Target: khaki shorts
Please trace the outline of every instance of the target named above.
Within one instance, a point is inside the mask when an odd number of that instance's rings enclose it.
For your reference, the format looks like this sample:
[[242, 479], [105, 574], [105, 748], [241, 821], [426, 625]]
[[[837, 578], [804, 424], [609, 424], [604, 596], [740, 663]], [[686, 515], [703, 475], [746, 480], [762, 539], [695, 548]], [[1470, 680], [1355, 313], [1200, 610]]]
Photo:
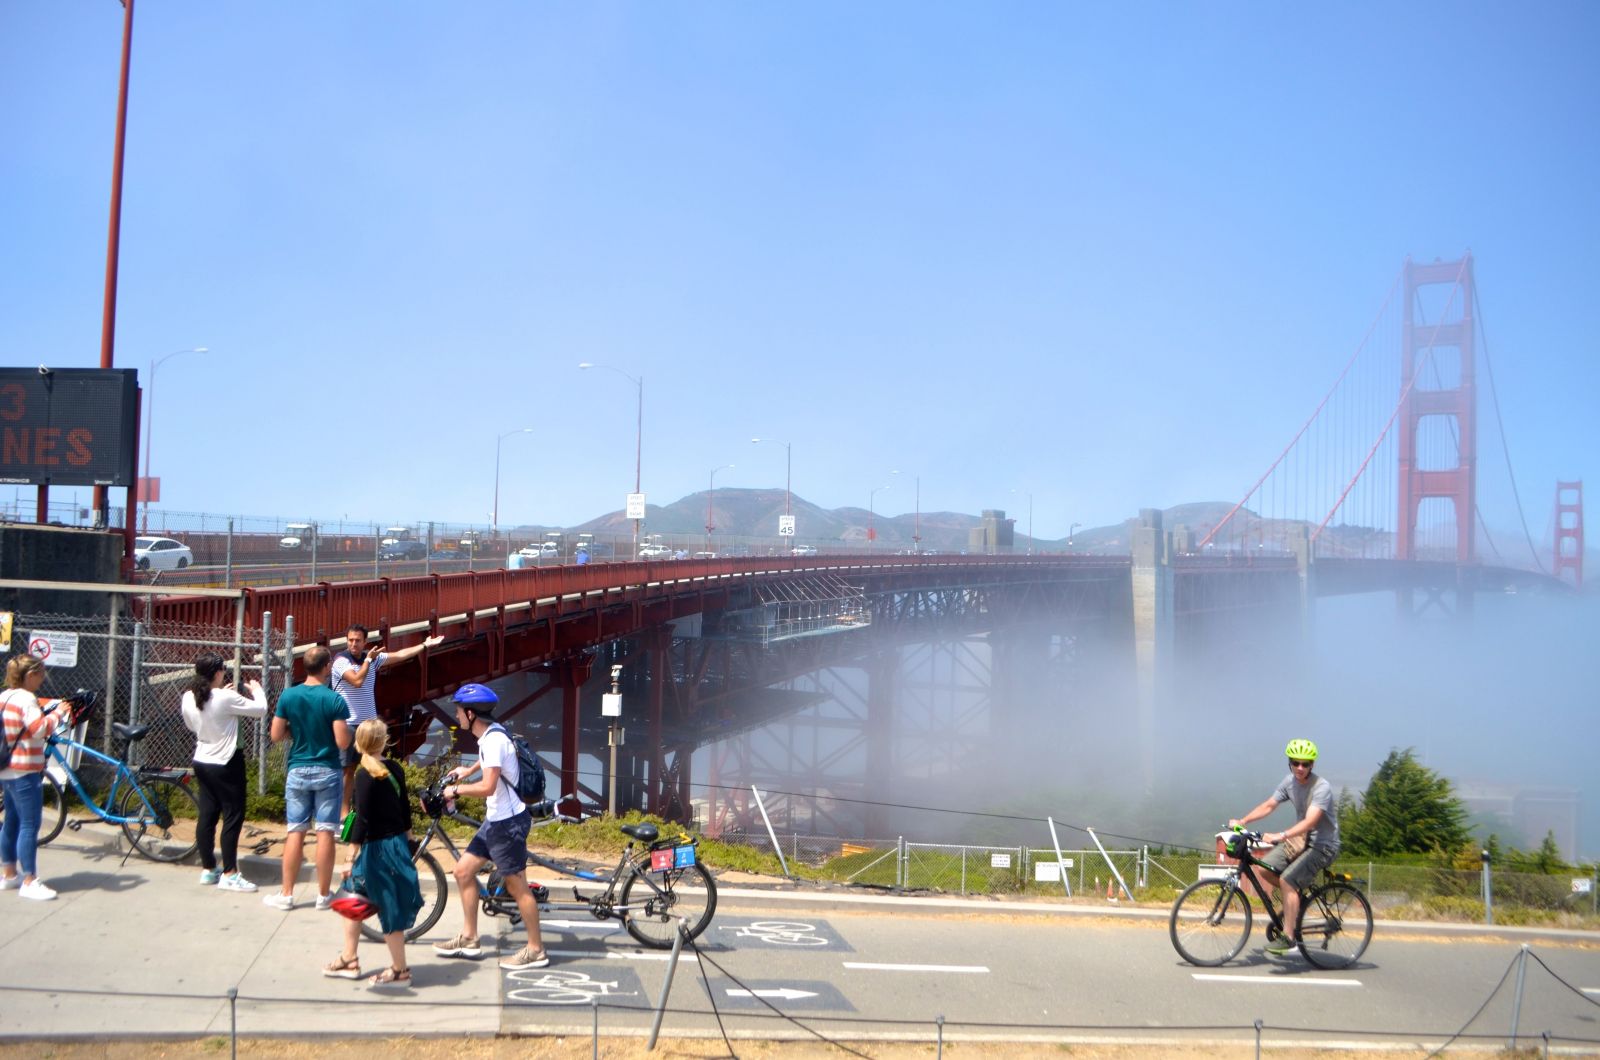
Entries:
[[1333, 863], [1336, 853], [1324, 847], [1312, 847], [1296, 856], [1289, 851], [1287, 843], [1280, 843], [1259, 861], [1261, 865], [1297, 889], [1304, 889], [1315, 883], [1317, 874]]

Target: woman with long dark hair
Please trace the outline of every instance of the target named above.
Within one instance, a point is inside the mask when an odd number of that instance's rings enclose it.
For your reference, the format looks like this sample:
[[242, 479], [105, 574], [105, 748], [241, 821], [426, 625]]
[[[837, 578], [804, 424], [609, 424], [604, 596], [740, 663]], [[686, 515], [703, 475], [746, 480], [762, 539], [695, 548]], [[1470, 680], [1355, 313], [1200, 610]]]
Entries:
[[[383, 756], [388, 744], [388, 728], [381, 719], [369, 719], [357, 728], [354, 744], [361, 757], [356, 771], [352, 807], [356, 816], [350, 839], [360, 847], [351, 868], [351, 882], [376, 907], [391, 963], [372, 980], [373, 988], [409, 988], [412, 976], [405, 954], [405, 932], [412, 927], [423, 902], [409, 842], [411, 811], [401, 763]], [[346, 919], [344, 926], [344, 945], [338, 957], [322, 969], [325, 976], [356, 979], [361, 977], [357, 951], [361, 923]]]
[[46, 741], [57, 728], [71, 725], [71, 713], [62, 703], [41, 709], [36, 697], [46, 675], [42, 661], [28, 654], [12, 658], [6, 668], [6, 689], [0, 696], [1, 737], [11, 750], [8, 767], [0, 771], [5, 807], [4, 821], [0, 831], [0, 891], [17, 888], [22, 898], [42, 901], [54, 899], [57, 893], [37, 877], [37, 840], [42, 814], [42, 792]]
[[[237, 845], [245, 814], [246, 776], [244, 756], [238, 745], [238, 718], [264, 718], [269, 707], [260, 683], [253, 679], [247, 682], [249, 699], [233, 689], [223, 657], [210, 651], [197, 657], [189, 688], [182, 695], [181, 711], [186, 726], [197, 735], [193, 764], [199, 788], [197, 838], [203, 869], [198, 882], [231, 892], [253, 892], [258, 888], [237, 870]], [[214, 844], [219, 815], [222, 823], [220, 868]]]

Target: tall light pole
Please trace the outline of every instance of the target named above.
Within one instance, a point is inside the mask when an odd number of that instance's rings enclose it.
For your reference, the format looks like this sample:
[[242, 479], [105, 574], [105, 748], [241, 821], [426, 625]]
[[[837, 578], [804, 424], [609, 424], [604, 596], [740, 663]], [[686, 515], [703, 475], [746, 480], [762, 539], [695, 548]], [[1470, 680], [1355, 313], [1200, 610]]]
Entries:
[[[642, 458], [642, 417], [643, 385], [642, 376], [636, 377], [621, 369], [610, 365], [582, 362], [577, 366], [581, 370], [600, 368], [615, 372], [635, 384], [637, 391], [636, 438], [636, 473], [634, 495], [642, 494], [641, 482]], [[640, 517], [633, 520], [633, 559], [638, 560], [639, 541], [642, 516], [642, 511]]]
[[764, 441], [783, 445], [786, 450], [786, 490], [785, 517], [792, 520], [792, 443], [788, 441], [780, 441], [775, 439], [751, 438], [752, 444], [758, 444]]
[[706, 524], [706, 551], [712, 551], [712, 534], [714, 530], [714, 517], [713, 512], [715, 481], [716, 474], [722, 470], [733, 469], [736, 465], [731, 464], [720, 466], [711, 470], [710, 475], [710, 482], [708, 492], [708, 504]]
[[149, 377], [146, 390], [146, 413], [144, 427], [144, 488], [142, 492], [142, 506], [141, 533], [148, 533], [148, 516], [151, 444], [153, 433], [153, 414], [156, 372], [160, 365], [172, 357], [188, 353], [208, 353], [208, 347], [195, 347], [173, 351], [151, 361]]
[[[114, 144], [112, 182], [108, 228], [107, 256], [102, 321], [102, 337], [99, 368], [110, 369], [114, 366], [115, 323], [120, 246], [120, 228], [132, 27], [134, 15], [134, 0], [123, 0], [124, 18], [121, 52], [117, 117]], [[125, 563], [131, 563], [134, 544], [132, 530], [132, 498], [124, 521]], [[104, 486], [94, 486], [92, 503], [99, 523], [101, 513], [108, 510], [108, 489]], [[38, 522], [47, 522], [48, 486], [38, 488], [39, 505]], [[146, 502], [145, 517], [147, 521], [148, 507]]]
[[532, 433], [535, 428], [527, 427], [504, 432], [498, 436], [496, 446], [496, 453], [493, 508], [491, 514], [491, 537], [498, 537], [498, 494], [500, 477], [501, 449], [504, 439], [518, 433]]
[[1077, 522], [1073, 522], [1069, 527], [1068, 543], [1069, 549], [1073, 544], [1073, 532], [1084, 524]]
[[873, 524], [875, 497], [878, 492], [890, 489], [890, 485], [886, 484], [870, 489], [869, 494], [869, 516], [867, 530], [868, 549], [872, 548], [875, 538]]
[[1009, 491], [1013, 494], [1021, 492], [1025, 493], [1028, 499], [1028, 511], [1029, 515], [1028, 522], [1028, 540], [1027, 554], [1031, 556], [1034, 537], [1033, 520], [1033, 495], [1031, 491], [1021, 491], [1013, 489]]

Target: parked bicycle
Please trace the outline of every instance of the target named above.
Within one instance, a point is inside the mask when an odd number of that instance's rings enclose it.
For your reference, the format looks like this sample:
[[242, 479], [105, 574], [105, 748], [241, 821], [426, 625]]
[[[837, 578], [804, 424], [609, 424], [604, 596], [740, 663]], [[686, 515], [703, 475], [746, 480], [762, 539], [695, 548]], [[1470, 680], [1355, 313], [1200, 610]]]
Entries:
[[[1260, 863], [1252, 849], [1263, 838], [1260, 832], [1236, 829], [1218, 833], [1228, 855], [1239, 862], [1219, 878], [1202, 879], [1186, 888], [1174, 903], [1168, 929], [1175, 950], [1189, 963], [1205, 967], [1219, 966], [1237, 956], [1247, 941], [1252, 925], [1252, 905], [1240, 879], [1248, 879], [1268, 916], [1267, 939], [1269, 944], [1283, 937], [1286, 930], [1279, 911], [1253, 868]], [[1372, 909], [1353, 876], [1324, 870], [1322, 882], [1301, 892], [1301, 909], [1296, 929], [1299, 950], [1311, 964], [1328, 969], [1349, 966], [1363, 955], [1372, 935]]]
[[[552, 899], [548, 887], [532, 887], [541, 912], [583, 912], [600, 920], [617, 919], [641, 945], [663, 949], [672, 947], [680, 917], [690, 939], [700, 936], [714, 915], [717, 897], [714, 879], [697, 859], [697, 838], [663, 839], [655, 825], [646, 823], [622, 827], [629, 840], [610, 873], [596, 872], [552, 860], [528, 850], [528, 863], [568, 877], [604, 885], [600, 891], [586, 895], [573, 886], [571, 901]], [[476, 830], [480, 822], [444, 803], [442, 778], [419, 794], [419, 801], [430, 822], [421, 839], [412, 842], [425, 906], [406, 938], [415, 941], [439, 921], [447, 901], [449, 877], [429, 849], [437, 839], [457, 861], [462, 852], [442, 826], [443, 820], [453, 820]], [[478, 888], [483, 914], [508, 917], [513, 925], [521, 924], [520, 915], [497, 870], [490, 870]], [[559, 822], [578, 823], [599, 813], [581, 810], [577, 815], [557, 813], [558, 802], [547, 800], [534, 806], [535, 828]], [[363, 922], [362, 933], [374, 941], [382, 937], [376, 923]], [[574, 796], [561, 802], [576, 803]]]
[[[112, 732], [123, 748], [123, 759], [107, 755], [60, 730], [49, 737], [46, 747], [49, 758], [43, 780], [43, 813], [38, 841], [41, 846], [56, 838], [66, 825], [78, 831], [85, 822], [67, 819], [65, 789], [68, 785], [85, 807], [103, 822], [120, 826], [134, 851], [156, 862], [178, 862], [197, 851], [198, 804], [187, 771], [146, 766], [132, 767], [125, 761], [129, 747], [148, 733], [149, 727], [112, 723]], [[72, 705], [77, 726], [83, 726], [101, 700], [100, 692], [80, 689], [63, 699]], [[84, 757], [111, 770], [111, 780], [99, 798], [80, 776]]]

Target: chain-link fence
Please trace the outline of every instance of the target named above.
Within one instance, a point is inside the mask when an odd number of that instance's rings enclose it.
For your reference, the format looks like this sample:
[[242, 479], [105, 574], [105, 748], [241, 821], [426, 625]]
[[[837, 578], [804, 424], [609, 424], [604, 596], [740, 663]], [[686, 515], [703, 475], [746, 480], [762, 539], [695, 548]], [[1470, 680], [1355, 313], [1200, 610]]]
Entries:
[[[101, 691], [104, 703], [89, 722], [87, 743], [120, 757], [125, 750], [113, 727], [117, 723], [148, 728], [145, 736], [125, 748], [131, 764], [187, 768], [191, 762], [195, 738], [182, 721], [180, 703], [194, 673], [194, 660], [203, 652], [216, 652], [229, 662], [237, 688], [249, 680], [260, 680], [271, 702], [284, 687], [290, 630], [243, 626], [203, 626], [164, 622], [151, 627], [119, 615], [87, 617], [42, 613], [15, 613], [7, 651], [42, 657], [48, 675], [40, 698], [59, 698], [80, 688]], [[242, 721], [239, 742], [263, 781], [270, 747], [266, 721]]]

